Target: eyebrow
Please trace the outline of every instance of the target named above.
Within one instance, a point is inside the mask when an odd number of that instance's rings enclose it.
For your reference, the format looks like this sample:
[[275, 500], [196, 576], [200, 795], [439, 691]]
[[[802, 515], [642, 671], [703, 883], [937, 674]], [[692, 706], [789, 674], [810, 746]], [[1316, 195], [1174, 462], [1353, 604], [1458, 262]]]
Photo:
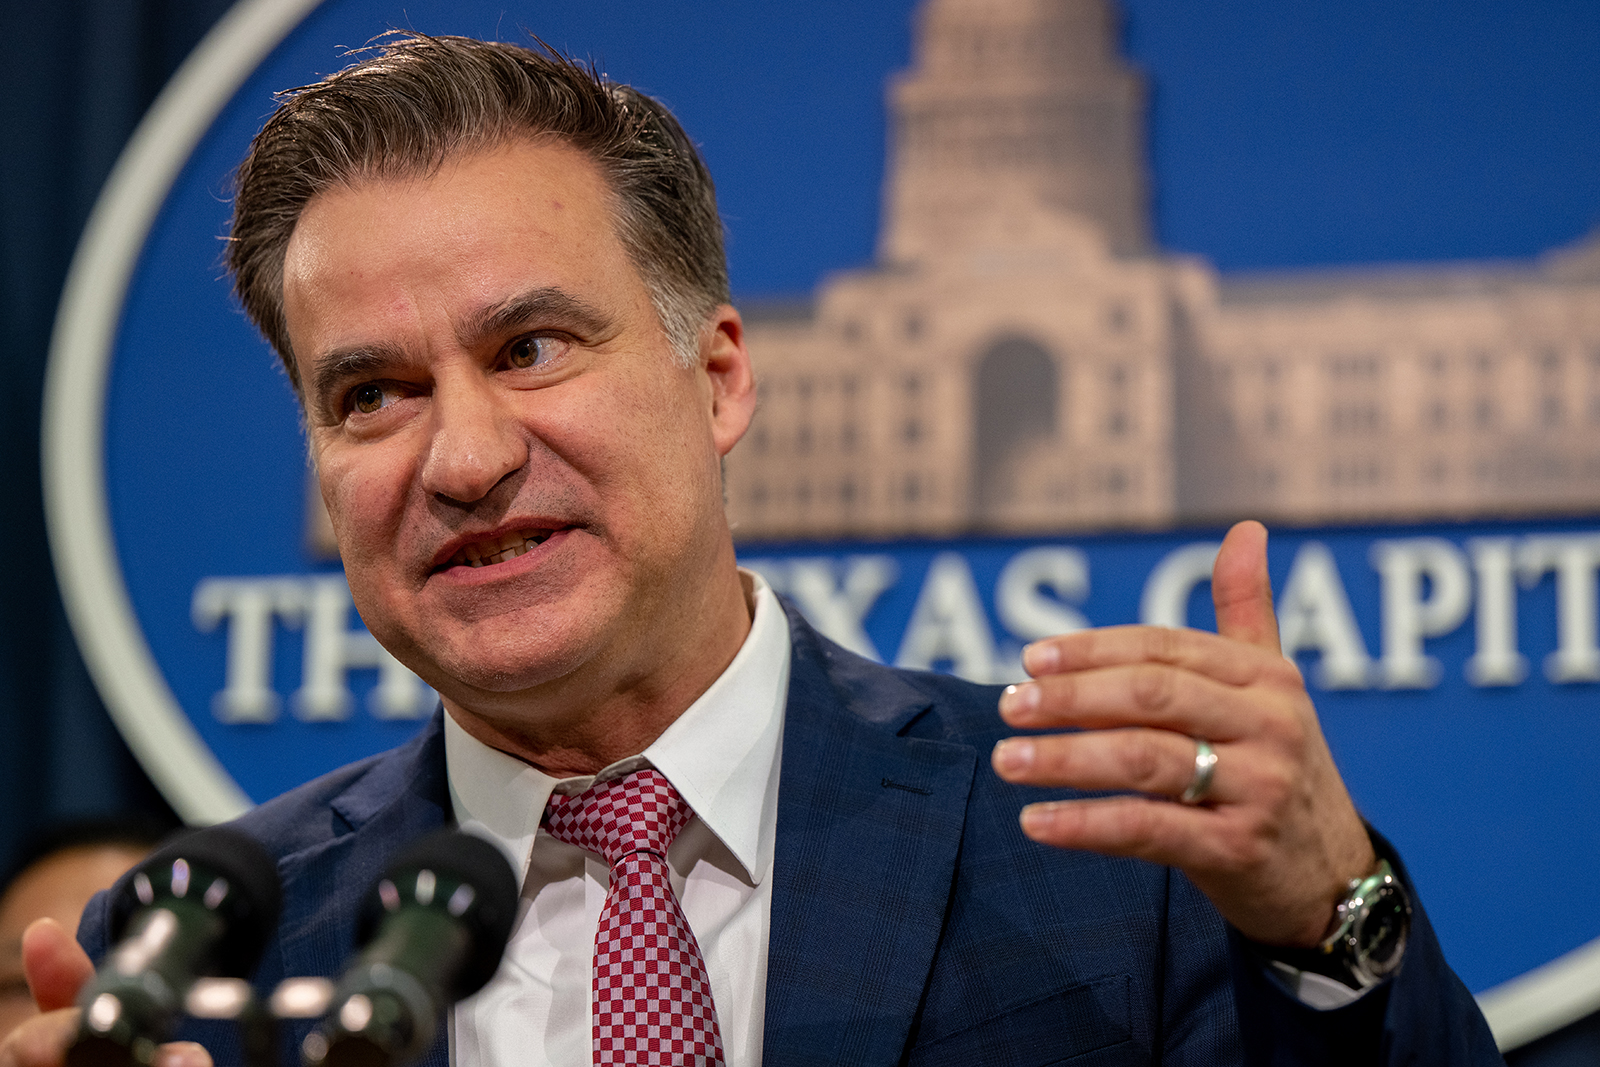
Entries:
[[524, 327], [542, 324], [566, 328], [580, 335], [602, 335], [610, 332], [614, 325], [612, 317], [562, 289], [550, 286], [528, 291], [473, 313], [458, 324], [455, 331], [458, 343], [467, 348], [474, 348], [487, 339]]
[[330, 394], [344, 381], [378, 372], [404, 360], [404, 353], [399, 347], [385, 343], [378, 343], [334, 350], [319, 357], [313, 363], [311, 398], [317, 403], [325, 403]]

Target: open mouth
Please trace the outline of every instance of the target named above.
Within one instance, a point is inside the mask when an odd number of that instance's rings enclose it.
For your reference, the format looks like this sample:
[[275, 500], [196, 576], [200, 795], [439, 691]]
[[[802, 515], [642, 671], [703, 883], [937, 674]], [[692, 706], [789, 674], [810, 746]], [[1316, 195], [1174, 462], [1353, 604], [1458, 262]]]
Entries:
[[462, 547], [444, 564], [445, 568], [464, 566], [476, 568], [509, 561], [525, 553], [549, 538], [553, 531], [546, 529], [536, 529], [509, 533], [497, 539], [473, 543]]

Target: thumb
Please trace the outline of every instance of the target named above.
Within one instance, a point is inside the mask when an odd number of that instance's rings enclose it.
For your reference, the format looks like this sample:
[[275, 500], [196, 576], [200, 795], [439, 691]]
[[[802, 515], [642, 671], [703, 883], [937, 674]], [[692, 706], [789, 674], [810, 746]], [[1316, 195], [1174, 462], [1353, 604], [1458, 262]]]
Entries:
[[1267, 566], [1267, 530], [1261, 523], [1252, 520], [1238, 523], [1230, 529], [1224, 540], [1213, 568], [1212, 589], [1219, 635], [1275, 651], [1281, 650]]
[[73, 1005], [80, 988], [94, 975], [94, 967], [86, 953], [58, 922], [48, 918], [35, 921], [25, 929], [22, 939], [22, 954], [24, 970], [30, 990], [41, 1012], [48, 1012]]

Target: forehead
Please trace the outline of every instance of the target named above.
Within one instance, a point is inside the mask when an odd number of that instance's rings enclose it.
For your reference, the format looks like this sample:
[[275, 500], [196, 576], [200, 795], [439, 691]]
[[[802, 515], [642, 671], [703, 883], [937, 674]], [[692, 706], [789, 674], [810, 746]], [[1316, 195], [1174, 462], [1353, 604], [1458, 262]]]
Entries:
[[531, 258], [561, 242], [616, 244], [614, 196], [596, 164], [585, 153], [559, 140], [518, 140], [448, 156], [430, 171], [397, 175], [358, 176], [320, 192], [305, 205], [290, 237], [285, 256], [285, 288], [305, 272], [333, 259], [373, 255], [382, 245], [398, 253], [424, 251], [441, 257], [464, 249], [465, 242], [520, 243]]
[[415, 306], [417, 299], [437, 299], [459, 310], [491, 306], [533, 286], [649, 299], [617, 234], [611, 189], [589, 156], [559, 140], [516, 141], [447, 158], [436, 170], [417, 175], [359, 178], [323, 191], [306, 204], [286, 249], [283, 287], [285, 312], [292, 336], [313, 330], [317, 337], [293, 336], [297, 357], [312, 355], [302, 344], [318, 349], [350, 340], [339, 336], [352, 308]]

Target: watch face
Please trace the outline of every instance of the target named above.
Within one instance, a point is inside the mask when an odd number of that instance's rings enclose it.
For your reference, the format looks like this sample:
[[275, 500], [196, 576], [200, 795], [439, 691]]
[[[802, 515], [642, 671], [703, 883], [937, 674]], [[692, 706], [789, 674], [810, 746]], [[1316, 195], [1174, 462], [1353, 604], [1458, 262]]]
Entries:
[[1397, 966], [1401, 958], [1409, 926], [1409, 909], [1403, 893], [1396, 885], [1386, 885], [1372, 892], [1354, 931], [1360, 962], [1376, 976], [1384, 976]]

